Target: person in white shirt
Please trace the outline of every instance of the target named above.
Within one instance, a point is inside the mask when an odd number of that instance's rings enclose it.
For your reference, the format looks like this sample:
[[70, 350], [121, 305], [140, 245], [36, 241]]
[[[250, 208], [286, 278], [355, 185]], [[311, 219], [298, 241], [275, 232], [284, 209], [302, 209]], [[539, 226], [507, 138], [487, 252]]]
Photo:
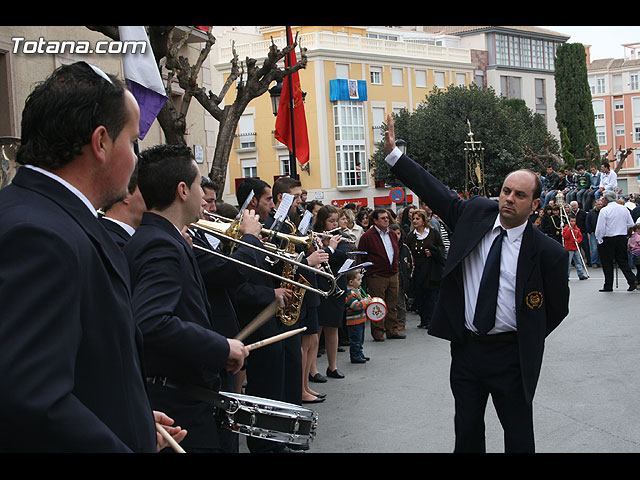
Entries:
[[617, 175], [615, 171], [611, 171], [609, 162], [603, 162], [601, 168], [600, 186], [598, 191], [596, 193], [596, 200], [602, 197], [604, 191], [616, 191], [618, 186], [617, 181]]
[[604, 190], [602, 199], [604, 206], [599, 213], [595, 231], [598, 247], [605, 279], [603, 288], [598, 291], [603, 292], [613, 292], [613, 264], [614, 260], [622, 271], [629, 285], [628, 291], [636, 290], [637, 282], [628, 262], [627, 253], [627, 235], [629, 227], [633, 226], [633, 220], [629, 211], [625, 206], [617, 203], [617, 194], [610, 190]]

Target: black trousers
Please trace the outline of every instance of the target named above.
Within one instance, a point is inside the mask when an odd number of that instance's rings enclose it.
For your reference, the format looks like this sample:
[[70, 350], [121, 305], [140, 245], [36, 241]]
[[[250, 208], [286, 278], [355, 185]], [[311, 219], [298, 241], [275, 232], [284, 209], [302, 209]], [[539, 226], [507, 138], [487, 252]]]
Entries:
[[624, 235], [617, 235], [619, 236], [604, 237], [602, 243], [598, 245], [598, 251], [602, 263], [602, 267], [605, 279], [603, 289], [612, 289], [614, 277], [613, 272], [613, 266], [615, 261], [627, 280], [629, 286], [636, 284], [636, 278], [632, 271], [628, 261], [627, 246], [627, 237]]
[[455, 402], [455, 453], [486, 453], [485, 426], [484, 420], [487, 402], [490, 394], [504, 432], [504, 447], [506, 453], [535, 452], [532, 404], [526, 401], [522, 384], [517, 337], [504, 334], [483, 340], [469, 332], [465, 344], [451, 343], [452, 361], [450, 375], [451, 387]]

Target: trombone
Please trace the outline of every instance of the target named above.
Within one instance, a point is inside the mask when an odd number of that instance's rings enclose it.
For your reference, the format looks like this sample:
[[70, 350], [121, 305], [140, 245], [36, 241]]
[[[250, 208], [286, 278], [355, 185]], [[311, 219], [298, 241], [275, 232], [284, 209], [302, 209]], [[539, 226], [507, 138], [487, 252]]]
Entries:
[[[213, 222], [202, 219], [190, 224], [190, 228], [197, 229], [214, 235], [220, 238], [258, 251], [268, 256], [310, 271], [317, 275], [327, 278], [329, 285], [329, 290], [327, 291], [315, 288], [311, 286], [277, 274], [234, 258], [223, 253], [205, 248], [195, 244], [194, 243], [193, 247], [226, 259], [277, 279], [305, 289], [327, 298], [335, 292], [337, 287], [336, 278], [332, 275], [324, 271], [300, 262], [280, 251], [275, 252], [267, 247], [260, 247], [243, 241], [227, 232], [233, 228], [233, 221], [226, 219], [228, 221]], [[266, 230], [270, 233], [275, 233], [279, 236], [286, 235], [289, 237], [304, 238]], [[276, 246], [272, 247], [277, 250]]]

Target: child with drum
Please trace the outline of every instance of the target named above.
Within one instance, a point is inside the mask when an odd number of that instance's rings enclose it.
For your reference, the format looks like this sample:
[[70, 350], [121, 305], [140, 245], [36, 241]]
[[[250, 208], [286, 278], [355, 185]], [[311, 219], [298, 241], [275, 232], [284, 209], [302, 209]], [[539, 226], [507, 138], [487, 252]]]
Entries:
[[364, 356], [363, 349], [366, 317], [366, 309], [371, 297], [363, 298], [360, 287], [362, 282], [362, 278], [360, 270], [353, 270], [346, 273], [347, 285], [347, 294], [345, 302], [346, 310], [346, 323], [349, 336], [350, 346], [350, 358], [352, 363], [364, 363], [371, 358]]

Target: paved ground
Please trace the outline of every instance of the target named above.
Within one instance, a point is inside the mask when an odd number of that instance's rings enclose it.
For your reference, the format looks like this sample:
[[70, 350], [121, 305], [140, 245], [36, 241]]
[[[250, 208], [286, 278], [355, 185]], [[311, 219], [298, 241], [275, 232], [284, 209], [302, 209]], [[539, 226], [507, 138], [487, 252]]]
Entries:
[[[589, 269], [591, 279], [579, 282], [574, 270], [571, 280], [570, 315], [547, 339], [545, 357], [534, 403], [534, 413], [537, 451], [543, 453], [640, 452], [640, 291], [628, 292], [624, 277], [620, 274], [618, 286], [612, 293], [599, 293], [603, 277], [600, 269]], [[449, 387], [449, 344], [417, 328], [417, 316], [410, 314], [407, 323], [407, 339], [373, 342], [368, 336], [363, 350], [372, 360], [366, 364], [350, 364], [347, 352], [339, 353], [339, 367], [347, 378], [312, 385], [328, 396], [326, 402], [311, 406], [319, 415], [317, 435], [308, 453], [447, 453], [453, 450], [453, 401]], [[502, 430], [490, 402], [486, 416], [488, 452], [503, 452]], [[320, 371], [326, 370], [326, 356], [318, 359]], [[246, 451], [244, 437], [241, 437], [241, 450]]]

